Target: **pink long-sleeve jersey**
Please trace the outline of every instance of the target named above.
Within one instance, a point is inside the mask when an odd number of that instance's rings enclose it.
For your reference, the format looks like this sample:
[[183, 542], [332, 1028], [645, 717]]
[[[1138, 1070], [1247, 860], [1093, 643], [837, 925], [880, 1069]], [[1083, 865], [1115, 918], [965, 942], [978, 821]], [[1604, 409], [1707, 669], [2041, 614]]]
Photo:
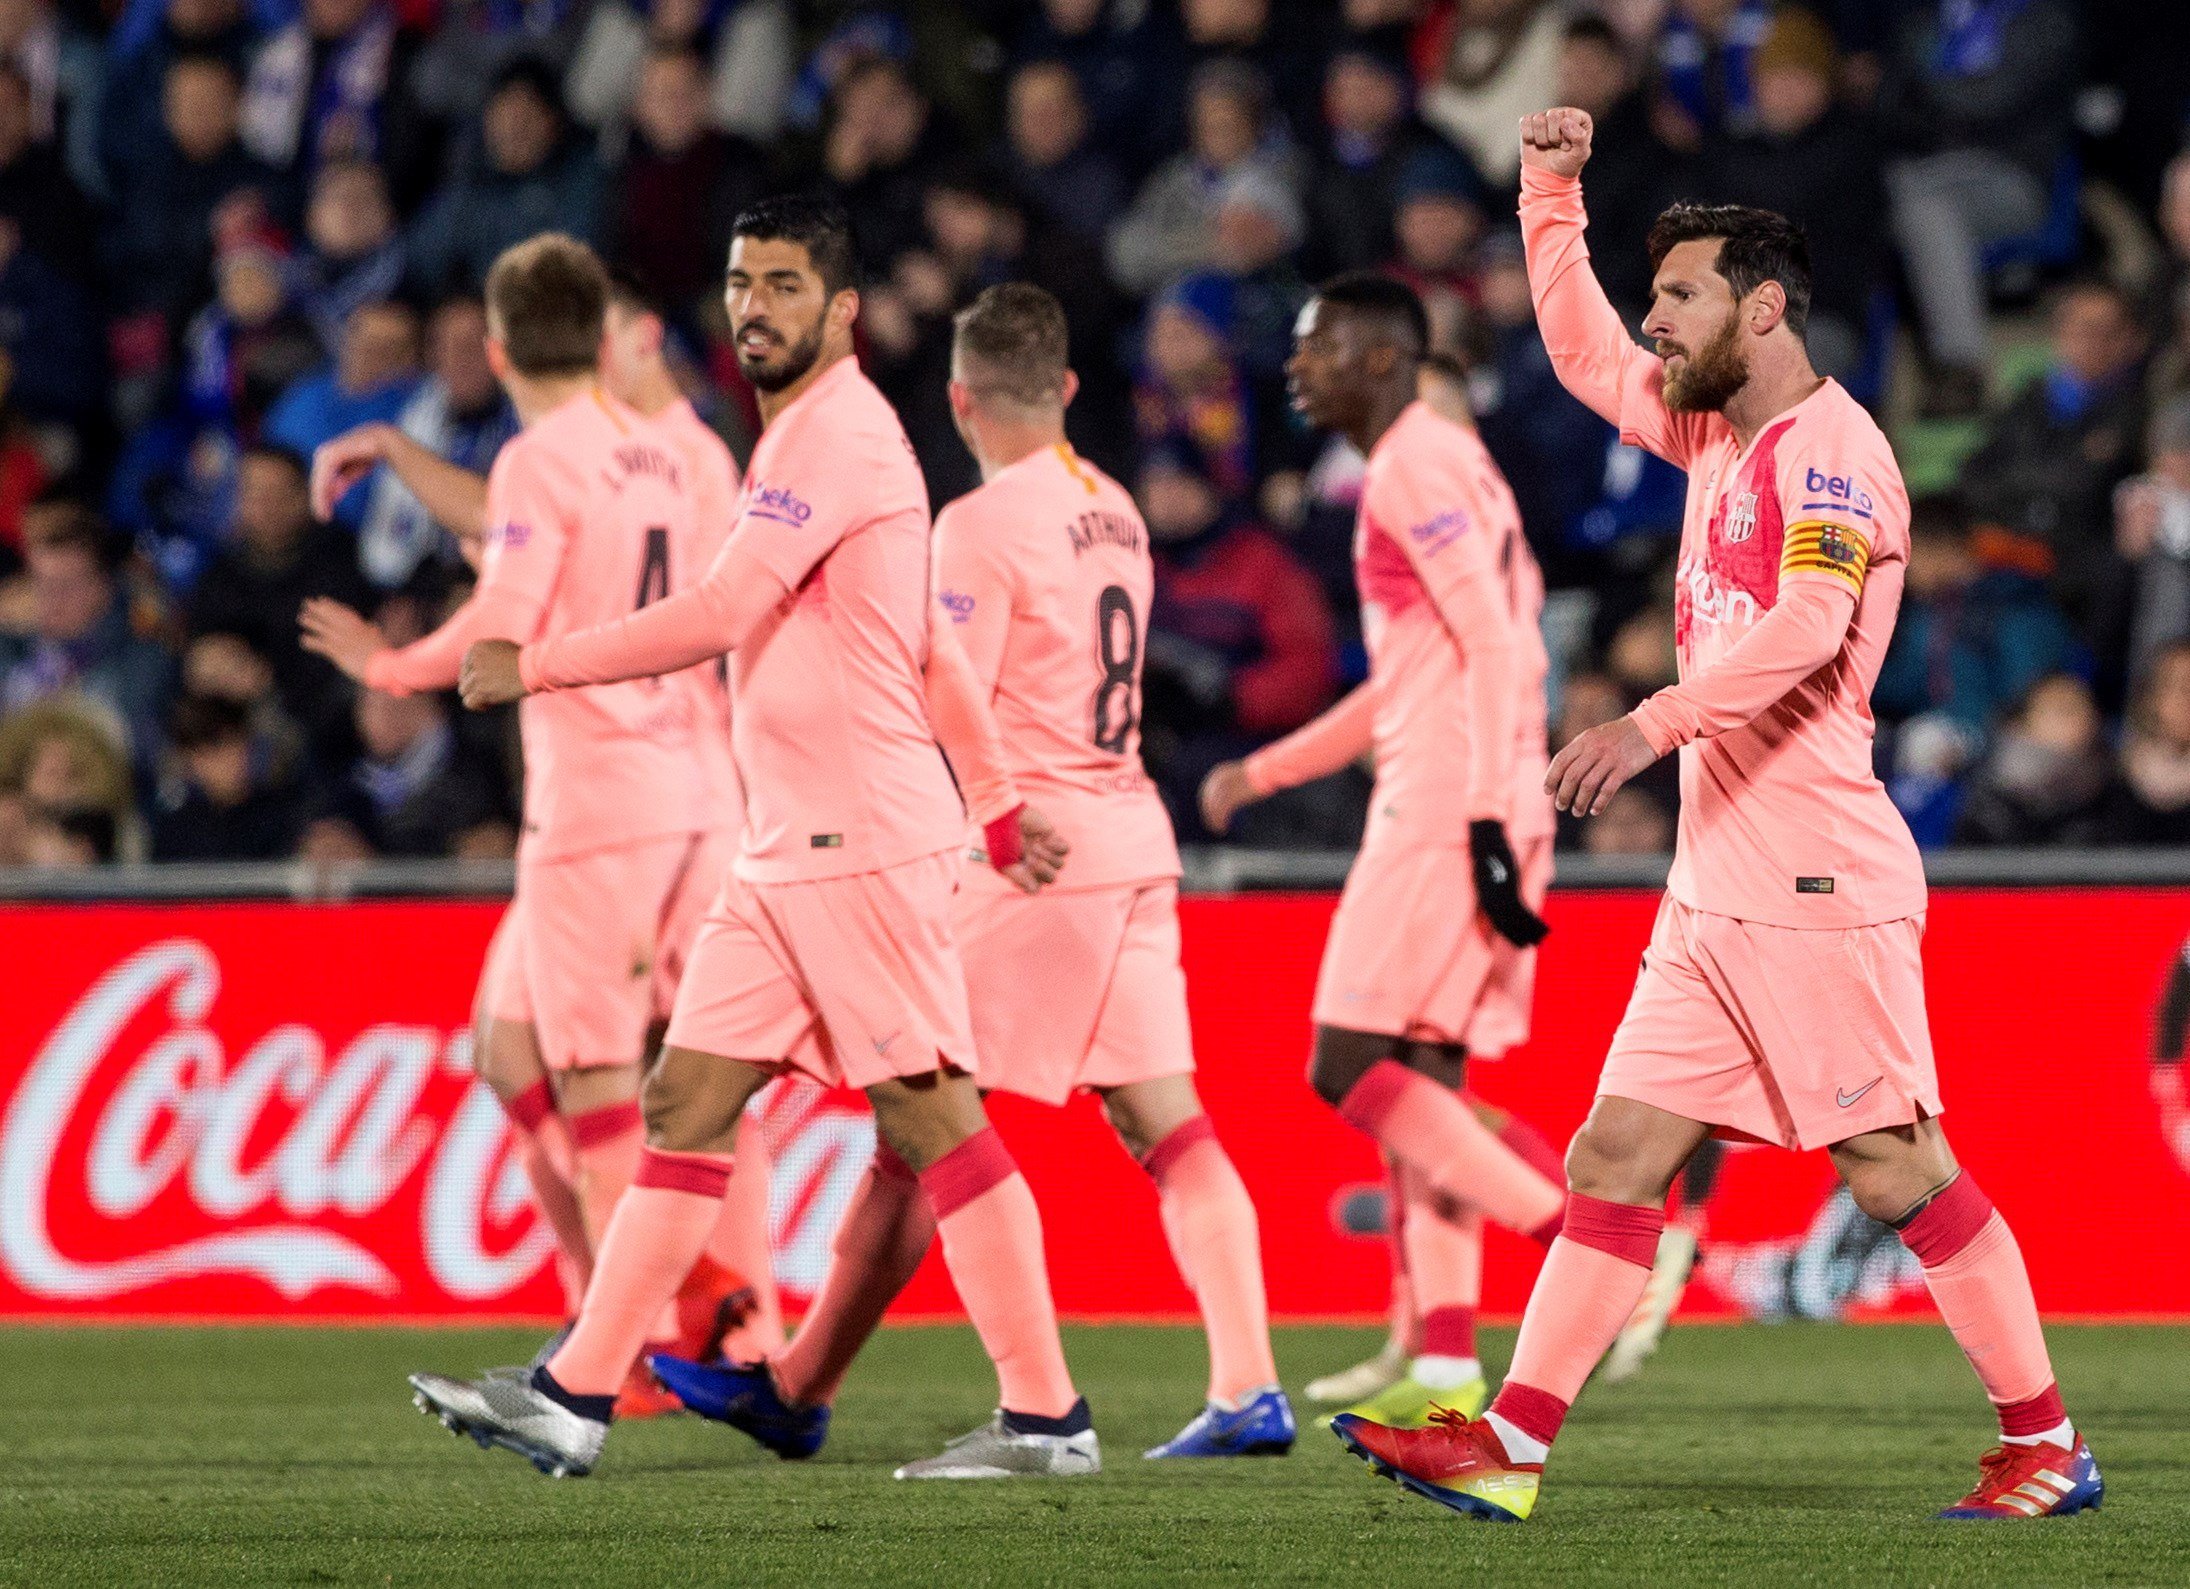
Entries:
[[1669, 891], [1691, 909], [1774, 926], [1846, 928], [1919, 915], [1927, 902], [1921, 863], [1909, 830], [1873, 770], [1874, 723], [1869, 703], [1898, 611], [1909, 547], [1908, 496], [1887, 440], [1864, 409], [1829, 379], [1744, 444], [1719, 413], [1674, 413], [1662, 399], [1663, 362], [1633, 342], [1589, 268], [1580, 182], [1524, 166], [1520, 212], [1539, 324], [1561, 382], [1637, 444], [1689, 473], [1677, 582], [1676, 631], [1681, 681], [1646, 700], [1634, 716], [1656, 750], [1680, 749], [1682, 808]]

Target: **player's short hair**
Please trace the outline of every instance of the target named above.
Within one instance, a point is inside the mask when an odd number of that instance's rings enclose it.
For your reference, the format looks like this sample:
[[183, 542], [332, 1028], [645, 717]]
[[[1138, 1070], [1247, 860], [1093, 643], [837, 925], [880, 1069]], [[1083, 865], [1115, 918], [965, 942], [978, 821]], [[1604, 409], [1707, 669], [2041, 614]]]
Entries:
[[802, 245], [830, 297], [859, 285], [856, 239], [849, 215], [840, 203], [821, 194], [807, 193], [764, 198], [740, 213], [733, 224], [732, 237], [764, 241], [787, 241]]
[[619, 264], [608, 267], [608, 303], [627, 313], [663, 317], [662, 299], [643, 275], [628, 265]]
[[1410, 357], [1420, 359], [1430, 348], [1430, 325], [1421, 297], [1408, 284], [1377, 271], [1352, 271], [1330, 279], [1316, 290], [1315, 297], [1326, 304], [1380, 321]]
[[485, 303], [512, 366], [523, 375], [537, 377], [583, 374], [597, 368], [609, 290], [607, 272], [591, 248], [565, 233], [545, 233], [505, 249], [488, 272]]
[[1708, 205], [1683, 202], [1669, 207], [1655, 220], [1647, 240], [1648, 255], [1654, 272], [1674, 247], [1684, 242], [1716, 240], [1721, 244], [1715, 268], [1727, 280], [1736, 299], [1743, 299], [1767, 281], [1779, 283], [1786, 297], [1785, 323], [1799, 339], [1805, 332], [1813, 279], [1806, 236], [1798, 224], [1775, 212], [1741, 205]]
[[1061, 400], [1068, 363], [1068, 328], [1062, 305], [1050, 292], [1026, 282], [991, 285], [954, 318], [954, 352], [978, 367], [971, 384], [1023, 407], [1036, 408]]

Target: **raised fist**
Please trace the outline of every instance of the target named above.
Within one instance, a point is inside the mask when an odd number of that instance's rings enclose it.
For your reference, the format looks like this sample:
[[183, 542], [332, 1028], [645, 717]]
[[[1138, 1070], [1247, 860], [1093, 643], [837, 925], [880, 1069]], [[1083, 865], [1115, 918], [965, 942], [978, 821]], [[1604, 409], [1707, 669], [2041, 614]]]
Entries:
[[1578, 177], [1590, 155], [1593, 132], [1592, 118], [1585, 112], [1574, 108], [1555, 108], [1523, 117], [1520, 122], [1521, 162], [1566, 177]]

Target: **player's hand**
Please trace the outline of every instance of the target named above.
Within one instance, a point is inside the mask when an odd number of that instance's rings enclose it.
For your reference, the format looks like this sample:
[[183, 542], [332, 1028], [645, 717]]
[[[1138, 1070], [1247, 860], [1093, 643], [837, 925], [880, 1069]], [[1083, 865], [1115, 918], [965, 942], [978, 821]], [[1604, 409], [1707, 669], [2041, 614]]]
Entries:
[[1033, 894], [1054, 881], [1062, 870], [1070, 846], [1044, 814], [1023, 803], [984, 826], [984, 841], [990, 865], [1026, 893]]
[[387, 646], [382, 631], [351, 608], [330, 598], [307, 599], [300, 612], [301, 642], [305, 650], [326, 658], [352, 680], [362, 682], [372, 657]]
[[1206, 827], [1213, 833], [1226, 833], [1233, 819], [1242, 808], [1262, 798], [1247, 776], [1243, 760], [1222, 762], [1207, 774], [1199, 790], [1199, 807]]
[[519, 700], [529, 693], [522, 680], [519, 664], [520, 646], [514, 642], [498, 638], [476, 641], [468, 648], [460, 668], [459, 688], [464, 705], [471, 710], [483, 710]]
[[310, 473], [310, 500], [312, 513], [321, 521], [331, 520], [337, 503], [348, 491], [388, 457], [393, 427], [383, 423], [372, 423], [353, 428], [315, 449]]
[[1573, 108], [1555, 108], [1523, 117], [1520, 122], [1521, 162], [1567, 178], [1578, 177], [1590, 157], [1594, 123], [1587, 112]]
[[1558, 810], [1580, 817], [1599, 813], [1615, 791], [1659, 759], [1631, 714], [1587, 730], [1570, 742], [1552, 761], [1544, 784]]
[[1529, 948], [1541, 942], [1548, 933], [1548, 926], [1521, 898], [1518, 866], [1502, 821], [1480, 820], [1469, 823], [1469, 838], [1473, 878], [1478, 907], [1488, 919], [1494, 931], [1518, 947]]

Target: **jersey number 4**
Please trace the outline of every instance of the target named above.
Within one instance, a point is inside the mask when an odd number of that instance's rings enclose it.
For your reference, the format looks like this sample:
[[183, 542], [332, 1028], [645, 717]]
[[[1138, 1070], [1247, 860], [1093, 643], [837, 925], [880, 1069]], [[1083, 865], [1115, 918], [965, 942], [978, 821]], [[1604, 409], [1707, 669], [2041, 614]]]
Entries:
[[1124, 753], [1138, 726], [1142, 627], [1129, 593], [1121, 586], [1109, 585], [1099, 595], [1096, 616], [1098, 653], [1103, 672], [1092, 702], [1092, 737], [1095, 747], [1114, 754]]

